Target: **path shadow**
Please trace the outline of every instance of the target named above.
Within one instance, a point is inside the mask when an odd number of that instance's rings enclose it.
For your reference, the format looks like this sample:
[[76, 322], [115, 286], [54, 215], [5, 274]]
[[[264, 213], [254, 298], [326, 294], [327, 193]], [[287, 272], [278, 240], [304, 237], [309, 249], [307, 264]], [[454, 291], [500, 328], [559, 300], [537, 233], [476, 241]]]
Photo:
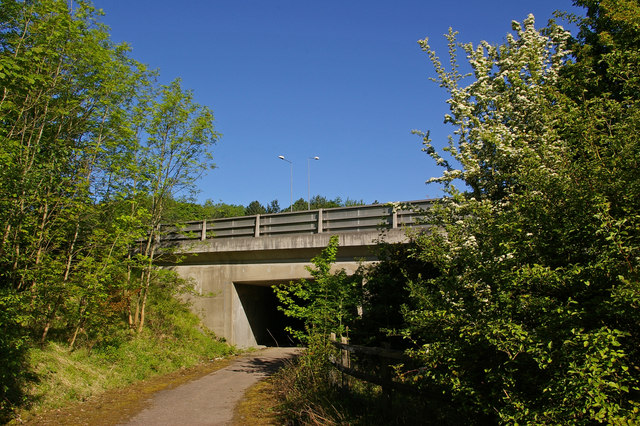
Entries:
[[263, 355], [259, 354], [253, 357], [242, 360], [229, 368], [230, 371], [254, 374], [271, 375], [288, 363], [293, 361], [299, 356], [299, 352], [292, 352], [281, 355], [283, 356]]

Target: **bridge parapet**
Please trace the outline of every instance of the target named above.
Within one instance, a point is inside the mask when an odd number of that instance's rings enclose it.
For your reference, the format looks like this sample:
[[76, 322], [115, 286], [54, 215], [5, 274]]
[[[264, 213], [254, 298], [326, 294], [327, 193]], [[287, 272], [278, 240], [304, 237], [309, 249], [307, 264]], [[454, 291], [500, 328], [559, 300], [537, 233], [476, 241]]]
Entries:
[[205, 240], [211, 238], [225, 238], [279, 236], [290, 234], [309, 234], [355, 232], [369, 232], [381, 229], [393, 229], [411, 226], [415, 226], [416, 222], [431, 205], [434, 200], [420, 200], [416, 201], [323, 209], [258, 215], [186, 222], [178, 226], [172, 225], [162, 225], [163, 238], [171, 240]]

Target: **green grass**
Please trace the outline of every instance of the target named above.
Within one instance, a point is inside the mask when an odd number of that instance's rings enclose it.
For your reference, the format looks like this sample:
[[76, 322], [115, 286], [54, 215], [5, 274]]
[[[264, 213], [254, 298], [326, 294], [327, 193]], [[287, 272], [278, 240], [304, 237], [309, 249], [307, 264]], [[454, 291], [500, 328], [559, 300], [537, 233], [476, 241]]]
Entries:
[[118, 348], [110, 347], [106, 350], [81, 348], [72, 352], [68, 351], [67, 346], [59, 343], [50, 343], [44, 347], [32, 347], [28, 353], [29, 362], [35, 375], [35, 380], [31, 382], [27, 390], [31, 411], [38, 412], [62, 407], [76, 401], [81, 401], [110, 389], [125, 386], [134, 382], [195, 365], [205, 360], [227, 356], [233, 352], [233, 348], [224, 343], [209, 338], [194, 342], [193, 340], [177, 341], [156, 338], [147, 333], [122, 343]]
[[233, 354], [237, 350], [219, 339], [201, 325], [199, 318], [189, 311], [183, 303], [175, 299], [165, 298], [150, 305], [147, 328], [140, 334], [134, 334], [118, 328], [97, 343], [81, 339], [75, 350], [70, 351], [65, 340], [51, 341], [43, 346], [32, 344], [27, 351], [26, 364], [30, 370], [29, 379], [24, 389], [26, 399], [23, 405], [15, 410], [14, 415], [25, 417], [66, 406], [78, 401], [82, 401], [111, 389], [123, 387], [129, 384]]

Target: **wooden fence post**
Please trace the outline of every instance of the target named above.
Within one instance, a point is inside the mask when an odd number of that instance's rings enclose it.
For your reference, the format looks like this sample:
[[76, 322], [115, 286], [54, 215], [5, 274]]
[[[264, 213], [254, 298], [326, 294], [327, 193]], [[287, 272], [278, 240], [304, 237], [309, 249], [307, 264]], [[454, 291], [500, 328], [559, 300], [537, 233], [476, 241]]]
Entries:
[[[339, 362], [332, 354], [329, 360], [341, 374], [341, 380], [342, 388], [349, 387], [351, 379], [344, 376], [350, 376], [363, 381], [376, 384], [382, 388], [382, 403], [386, 409], [391, 410], [393, 399], [393, 393], [397, 391], [414, 393], [419, 391], [416, 387], [394, 381], [395, 373], [393, 368], [394, 360], [410, 362], [413, 361], [401, 351], [391, 349], [390, 343], [383, 343], [380, 348], [355, 345], [350, 345], [348, 337], [341, 336], [341, 342], [337, 342], [335, 333], [331, 333], [330, 339], [332, 344], [340, 350], [340, 358]], [[378, 358], [377, 368], [374, 368], [374, 373], [368, 373], [357, 367], [362, 357], [357, 357], [355, 363], [356, 367], [352, 368], [350, 356], [351, 352], [362, 354], [364, 358], [371, 357]], [[332, 383], [337, 381], [333, 381], [335, 376], [331, 375]], [[363, 363], [361, 367], [368, 364]]]
[[[384, 401], [387, 410], [391, 410], [392, 406], [392, 394], [393, 390], [391, 386], [391, 369], [389, 364], [383, 359], [381, 364], [382, 372], [382, 388]], [[387, 342], [383, 342], [383, 348], [389, 350], [391, 345]]]
[[[338, 382], [337, 377], [337, 373], [333, 369], [330, 375], [330, 380], [333, 385], [337, 385]], [[333, 343], [337, 341], [336, 338], [336, 334], [332, 332], [331, 334], [330, 332], [330, 342]], [[335, 359], [331, 355], [330, 360], [333, 364], [335, 362], [337, 363]]]
[[[341, 349], [341, 363], [342, 367], [349, 369], [351, 367], [350, 362], [350, 358], [349, 351], [345, 349]], [[342, 373], [342, 387], [349, 387], [349, 381], [348, 376]], [[341, 344], [348, 344], [348, 338], [344, 336], [341, 336]]]

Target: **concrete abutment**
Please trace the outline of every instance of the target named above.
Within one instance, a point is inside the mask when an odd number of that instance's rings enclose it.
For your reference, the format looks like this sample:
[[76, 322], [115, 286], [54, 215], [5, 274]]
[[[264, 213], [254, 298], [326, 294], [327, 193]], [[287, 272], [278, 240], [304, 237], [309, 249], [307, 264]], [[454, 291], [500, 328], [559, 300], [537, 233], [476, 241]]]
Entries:
[[[192, 280], [197, 294], [190, 297], [194, 311], [202, 318], [204, 324], [219, 336], [241, 348], [263, 345], [270, 346], [290, 346], [291, 342], [283, 331], [288, 321], [276, 308], [276, 301], [271, 286], [304, 278], [311, 278], [306, 267], [312, 266], [310, 259], [318, 254], [329, 242], [330, 234], [299, 235], [211, 240], [186, 244], [181, 249], [185, 259], [179, 264], [165, 263], [182, 277]], [[381, 238], [387, 243], [399, 243], [408, 241], [403, 229], [395, 229], [382, 235], [378, 232], [359, 232], [339, 234], [338, 260], [334, 266], [336, 270], [343, 269], [349, 274], [354, 274], [362, 262], [369, 263], [376, 260], [373, 248]]]

